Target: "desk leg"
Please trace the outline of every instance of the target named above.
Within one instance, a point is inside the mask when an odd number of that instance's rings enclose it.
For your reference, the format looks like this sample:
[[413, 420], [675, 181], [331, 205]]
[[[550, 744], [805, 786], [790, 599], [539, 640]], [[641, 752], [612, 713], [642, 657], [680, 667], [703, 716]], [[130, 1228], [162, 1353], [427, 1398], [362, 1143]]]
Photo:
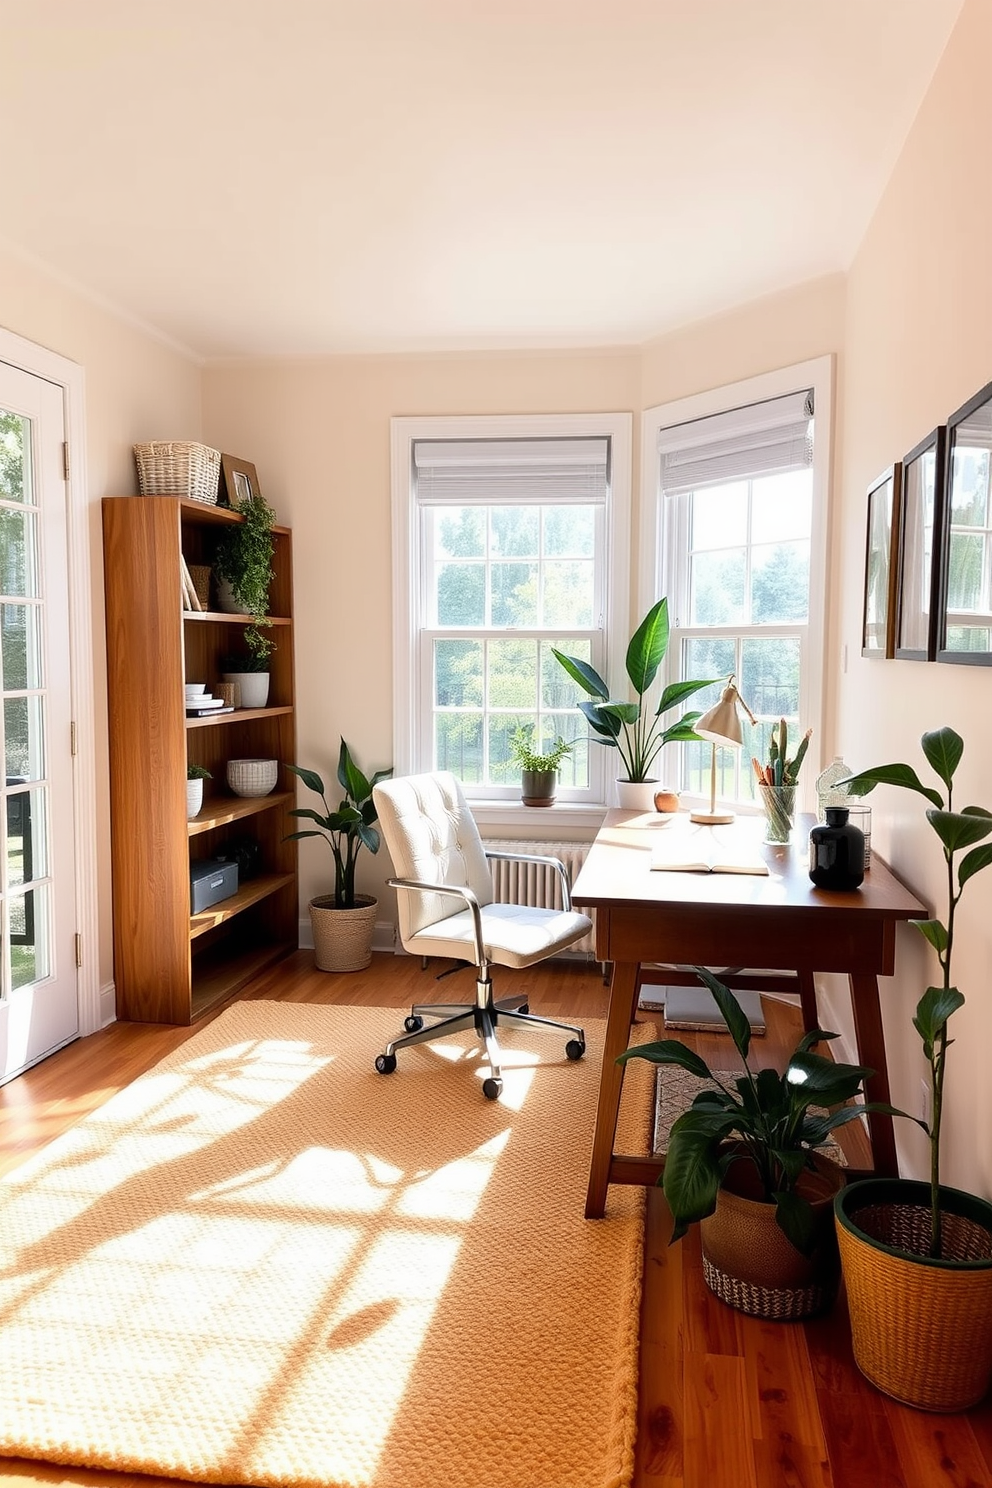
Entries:
[[[851, 974], [850, 982], [859, 1061], [874, 1070], [875, 1074], [866, 1081], [865, 1089], [868, 1101], [890, 1102], [889, 1086], [877, 980], [873, 974]], [[869, 1113], [867, 1120], [871, 1140], [874, 1174], [881, 1176], [897, 1176], [898, 1172], [892, 1117], [879, 1113]]]
[[585, 1211], [585, 1218], [599, 1218], [604, 1216], [623, 1077], [623, 1067], [616, 1063], [616, 1058], [628, 1048], [638, 985], [638, 963], [615, 963], [613, 969], [601, 1075], [599, 1100], [593, 1142], [589, 1183]]
[[804, 1032], [809, 1032], [818, 1027], [818, 1016], [815, 985], [813, 973], [809, 971], [798, 971], [797, 976], [800, 996], [802, 1020]]

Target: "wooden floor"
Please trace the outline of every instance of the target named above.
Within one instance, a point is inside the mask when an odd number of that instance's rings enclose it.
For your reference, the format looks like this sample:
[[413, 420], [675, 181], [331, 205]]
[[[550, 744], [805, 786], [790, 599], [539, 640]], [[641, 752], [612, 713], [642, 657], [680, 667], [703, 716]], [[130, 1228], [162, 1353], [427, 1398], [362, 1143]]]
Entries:
[[[830, 1316], [805, 1324], [766, 1324], [744, 1317], [719, 1302], [704, 1286], [696, 1234], [669, 1249], [670, 1222], [660, 1191], [650, 1191], [641, 1350], [641, 1395], [635, 1488], [989, 1488], [992, 1483], [992, 1406], [988, 1402], [966, 1415], [940, 1416], [916, 1412], [886, 1400], [865, 1383], [852, 1362], [843, 1298]], [[72, 1045], [0, 1090], [0, 1172], [7, 1171], [157, 1062], [190, 1033], [155, 1025], [118, 1024]], [[402, 1006], [415, 1000], [471, 995], [470, 973], [443, 983], [439, 992], [414, 958], [376, 956], [370, 971], [337, 977], [313, 970], [311, 953], [301, 951], [254, 982], [245, 996], [300, 1002]], [[607, 997], [598, 969], [574, 963], [558, 963], [526, 974], [500, 973], [500, 993], [526, 984], [532, 1010], [550, 1016], [605, 1017]], [[0, 1459], [0, 1488], [11, 1484], [154, 1485], [167, 1481]], [[754, 1042], [755, 1063], [781, 1064], [799, 1033], [798, 1013], [768, 1002], [768, 1035]], [[711, 1035], [694, 1041], [712, 1066], [726, 1059], [727, 1043]]]

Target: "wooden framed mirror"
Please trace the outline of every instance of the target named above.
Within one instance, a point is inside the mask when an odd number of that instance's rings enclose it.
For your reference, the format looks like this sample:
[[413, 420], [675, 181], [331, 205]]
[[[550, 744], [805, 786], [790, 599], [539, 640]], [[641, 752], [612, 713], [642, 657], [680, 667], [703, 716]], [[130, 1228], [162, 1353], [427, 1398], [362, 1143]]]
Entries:
[[939, 426], [909, 452], [902, 461], [901, 514], [899, 530], [895, 654], [897, 658], [932, 661], [936, 658], [939, 612], [939, 547], [941, 532], [941, 510], [943, 502], [946, 427]]
[[992, 386], [990, 382], [949, 418], [947, 428], [946, 492], [942, 511], [938, 661], [992, 666], [992, 497], [989, 480], [992, 473]]
[[896, 462], [869, 487], [867, 497], [867, 517], [862, 644], [862, 656], [875, 659], [889, 659], [895, 655], [898, 541], [901, 498], [902, 462]]

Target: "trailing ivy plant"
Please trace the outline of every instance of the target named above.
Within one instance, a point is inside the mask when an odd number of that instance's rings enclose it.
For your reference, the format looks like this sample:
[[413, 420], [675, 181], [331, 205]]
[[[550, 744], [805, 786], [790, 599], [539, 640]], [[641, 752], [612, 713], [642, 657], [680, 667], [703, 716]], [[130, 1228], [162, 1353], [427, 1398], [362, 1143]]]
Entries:
[[218, 542], [214, 557], [214, 569], [218, 576], [229, 583], [236, 600], [245, 613], [258, 620], [267, 615], [269, 588], [273, 577], [272, 560], [274, 549], [272, 534], [275, 512], [260, 494], [255, 494], [238, 507], [238, 514], [242, 520], [225, 531]]
[[[919, 1001], [913, 1021], [929, 1066], [931, 1093], [931, 1120], [929, 1126], [920, 1121], [930, 1140], [931, 1257], [941, 1257], [942, 1223], [940, 1200], [940, 1141], [947, 1052], [953, 1040], [948, 1037], [948, 1020], [965, 1002], [964, 996], [953, 983], [952, 964], [956, 913], [966, 882], [992, 863], [992, 844], [981, 842], [992, 833], [992, 813], [984, 807], [969, 805], [958, 811], [952, 806], [953, 779], [964, 752], [964, 740], [951, 728], [945, 727], [922, 734], [921, 745], [924, 757], [947, 790], [946, 803], [939, 791], [922, 783], [912, 767], [903, 763], [874, 767], [839, 782], [854, 796], [865, 796], [878, 784], [889, 784], [920, 793], [931, 804], [925, 815], [941, 844], [945, 862], [947, 902], [945, 921], [936, 918], [912, 922], [935, 951], [942, 975], [940, 985], [928, 986]], [[963, 851], [965, 856], [956, 861], [956, 854]]]

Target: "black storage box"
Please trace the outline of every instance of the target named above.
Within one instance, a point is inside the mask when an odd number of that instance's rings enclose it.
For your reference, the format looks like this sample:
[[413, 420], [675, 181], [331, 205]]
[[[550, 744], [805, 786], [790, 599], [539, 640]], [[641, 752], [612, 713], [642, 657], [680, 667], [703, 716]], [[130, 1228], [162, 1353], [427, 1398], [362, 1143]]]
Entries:
[[190, 869], [191, 891], [191, 912], [195, 914], [233, 895], [238, 890], [238, 864], [233, 862], [224, 862], [214, 859], [191, 861]]

